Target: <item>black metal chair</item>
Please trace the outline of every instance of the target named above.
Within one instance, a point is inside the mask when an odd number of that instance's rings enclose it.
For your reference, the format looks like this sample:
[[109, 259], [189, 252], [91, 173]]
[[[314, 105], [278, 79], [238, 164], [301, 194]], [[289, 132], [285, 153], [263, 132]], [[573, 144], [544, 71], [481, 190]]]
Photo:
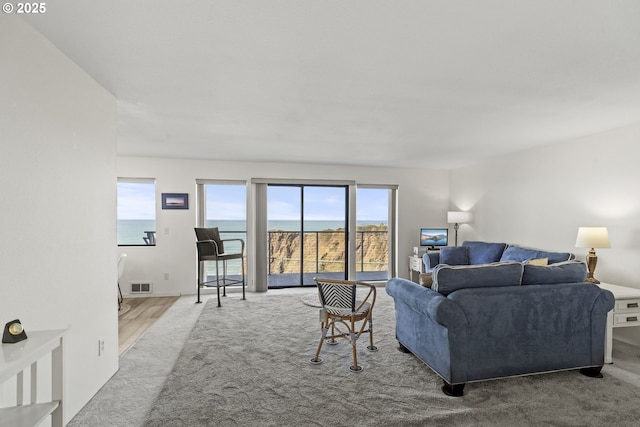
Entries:
[[156, 232], [154, 231], [146, 231], [144, 232], [146, 235], [143, 239], [146, 245], [156, 245]]
[[[324, 340], [329, 344], [336, 344], [336, 338], [345, 338], [352, 346], [353, 365], [348, 368], [354, 372], [362, 372], [362, 367], [358, 365], [356, 344], [359, 337], [365, 333], [369, 333], [369, 345], [367, 349], [373, 352], [378, 350], [373, 341], [372, 311], [376, 300], [376, 288], [372, 285], [365, 282], [315, 278], [322, 307], [320, 311], [321, 325], [321, 337], [314, 357], [309, 360], [313, 364], [320, 364], [323, 360], [319, 357]], [[366, 295], [362, 299], [357, 293], [358, 288], [366, 290]]]
[[[231, 285], [242, 285], [242, 299], [245, 300], [245, 286], [246, 282], [245, 278], [244, 255], [245, 244], [243, 239], [221, 239], [219, 230], [216, 226], [215, 228], [195, 228], [195, 232], [197, 237], [198, 275], [197, 296], [197, 303], [201, 303], [200, 294], [201, 287], [210, 286], [217, 286], [218, 307], [221, 307], [220, 292], [220, 287], [223, 287], [223, 296], [226, 296], [226, 286]], [[241, 279], [227, 277], [227, 261], [235, 259], [239, 259], [241, 264]], [[211, 261], [215, 262], [216, 270], [216, 276], [214, 280], [207, 280], [207, 276], [203, 278], [203, 262]], [[224, 245], [231, 242], [240, 242], [240, 251], [226, 253]], [[222, 277], [220, 277], [220, 262], [222, 265]]]

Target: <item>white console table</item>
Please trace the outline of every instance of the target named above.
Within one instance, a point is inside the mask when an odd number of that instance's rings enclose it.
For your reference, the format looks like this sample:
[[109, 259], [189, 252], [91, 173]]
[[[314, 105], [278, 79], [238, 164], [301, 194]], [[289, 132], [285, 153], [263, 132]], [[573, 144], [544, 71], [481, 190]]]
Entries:
[[[418, 278], [420, 274], [424, 273], [423, 262], [423, 261], [422, 257], [420, 257], [413, 255], [415, 256], [409, 256], [409, 268], [410, 280], [413, 281], [414, 272], [418, 273]], [[416, 283], [419, 283], [419, 280], [417, 280]]]
[[612, 363], [612, 350], [613, 328], [640, 326], [640, 289], [633, 288], [605, 283], [602, 283], [598, 285], [603, 289], [611, 291], [615, 298], [615, 304], [613, 309], [607, 314], [607, 322], [605, 344], [605, 363]]
[[[0, 427], [26, 427], [37, 426], [51, 415], [51, 427], [62, 427], [64, 423], [63, 403], [64, 399], [63, 374], [63, 337], [67, 330], [46, 330], [42, 331], [26, 331], [28, 338], [20, 342], [11, 344], [1, 344], [0, 355], [0, 385], [13, 378], [17, 378], [16, 406], [0, 408]], [[51, 401], [45, 402], [38, 402], [38, 388], [37, 379], [38, 361], [51, 353]], [[25, 403], [25, 384], [24, 371], [30, 367], [30, 381], [29, 385], [30, 395], [27, 403]]]

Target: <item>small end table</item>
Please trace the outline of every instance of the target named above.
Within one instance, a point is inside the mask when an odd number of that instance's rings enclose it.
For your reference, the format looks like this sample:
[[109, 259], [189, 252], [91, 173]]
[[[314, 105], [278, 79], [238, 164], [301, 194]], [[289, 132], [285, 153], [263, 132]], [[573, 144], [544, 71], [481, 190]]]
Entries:
[[612, 363], [612, 350], [613, 328], [640, 326], [640, 289], [606, 283], [600, 283], [598, 286], [613, 293], [615, 300], [614, 308], [607, 314], [607, 322], [605, 342], [605, 363]]
[[417, 256], [413, 255], [415, 256], [409, 256], [409, 268], [410, 280], [413, 281], [414, 273], [418, 273], [418, 276], [423, 273], [424, 273], [423, 262], [422, 257]]

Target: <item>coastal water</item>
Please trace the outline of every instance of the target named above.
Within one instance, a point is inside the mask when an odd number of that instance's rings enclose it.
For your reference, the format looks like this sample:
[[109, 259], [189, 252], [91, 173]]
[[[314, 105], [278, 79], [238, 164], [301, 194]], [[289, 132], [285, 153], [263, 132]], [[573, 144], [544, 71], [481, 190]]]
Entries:
[[117, 225], [117, 239], [118, 245], [144, 245], [146, 244], [143, 238], [147, 236], [146, 231], [156, 231], [156, 220], [118, 220]]

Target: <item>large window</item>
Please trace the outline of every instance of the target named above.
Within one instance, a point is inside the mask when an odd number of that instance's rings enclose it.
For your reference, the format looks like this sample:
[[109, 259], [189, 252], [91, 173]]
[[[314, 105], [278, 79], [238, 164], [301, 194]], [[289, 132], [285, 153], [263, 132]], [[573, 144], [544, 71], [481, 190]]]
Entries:
[[156, 210], [155, 179], [147, 179], [118, 178], [117, 187], [117, 242], [119, 246], [129, 245], [154, 246], [156, 243]]
[[[241, 239], [245, 241], [245, 252], [247, 248], [247, 226], [246, 222], [247, 204], [247, 194], [246, 183], [241, 181], [229, 181], [207, 180], [197, 179], [198, 215], [197, 222], [199, 227], [218, 227], [222, 240], [233, 239]], [[227, 267], [229, 276], [241, 275], [241, 259], [229, 260]], [[225, 243], [225, 251], [238, 252], [242, 243], [235, 241]], [[207, 276], [215, 274], [215, 263], [205, 263], [205, 272]]]
[[392, 189], [386, 188], [357, 188], [356, 229], [356, 280], [385, 280], [389, 279], [390, 264], [390, 244], [389, 222]]

